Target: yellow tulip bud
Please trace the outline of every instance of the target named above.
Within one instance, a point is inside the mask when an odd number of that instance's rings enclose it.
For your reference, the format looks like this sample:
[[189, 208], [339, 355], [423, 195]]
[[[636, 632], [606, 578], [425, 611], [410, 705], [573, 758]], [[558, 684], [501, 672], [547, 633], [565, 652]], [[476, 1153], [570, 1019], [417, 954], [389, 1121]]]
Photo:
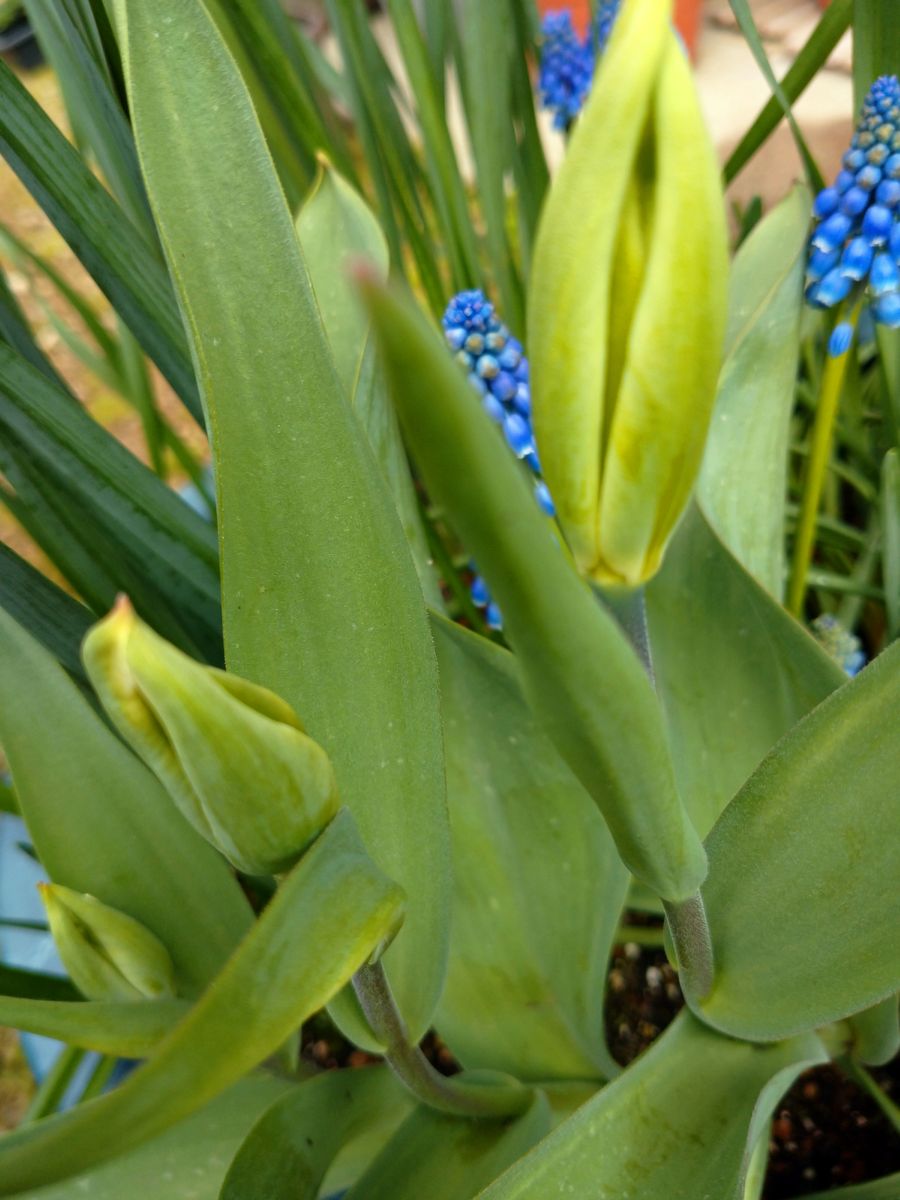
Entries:
[[534, 424], [542, 469], [579, 569], [601, 584], [636, 586], [652, 578], [690, 495], [700, 464], [713, 405], [724, 336], [728, 267], [725, 217], [719, 171], [702, 118], [688, 62], [669, 24], [671, 0], [626, 0], [542, 217], [533, 267], [529, 321]]
[[308, 736], [290, 706], [270, 691], [224, 671], [200, 665], [164, 640], [138, 619], [127, 600], [121, 598], [109, 616], [95, 626], [84, 640], [83, 657], [90, 680], [113, 723], [159, 778], [189, 822], [239, 869], [252, 874], [275, 874], [290, 868], [338, 810], [338, 795], [332, 766], [324, 749]]
[[175, 996], [174, 969], [170, 955], [158, 938], [139, 922], [122, 912], [102, 903], [94, 897], [59, 885], [39, 884], [39, 889], [59, 955], [72, 981], [86, 998], [96, 1000], [128, 1000], [157, 999]]

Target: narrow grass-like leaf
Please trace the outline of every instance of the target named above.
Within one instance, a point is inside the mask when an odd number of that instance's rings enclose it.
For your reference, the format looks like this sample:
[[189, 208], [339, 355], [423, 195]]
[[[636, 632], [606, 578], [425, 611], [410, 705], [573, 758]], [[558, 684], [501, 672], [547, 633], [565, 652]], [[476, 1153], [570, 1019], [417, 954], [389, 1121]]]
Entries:
[[896, 74], [900, 68], [900, 23], [898, 23], [896, 6], [893, 0], [854, 0], [853, 15], [853, 69], [855, 108], [858, 112], [872, 84], [880, 75]]
[[609, 1076], [618, 1072], [603, 1042], [604, 981], [629, 878], [596, 807], [536, 724], [523, 695], [514, 657], [496, 645], [436, 616], [432, 620], [440, 671], [455, 888], [448, 976], [435, 1024], [463, 1066], [496, 1070], [533, 1080]]
[[806, 172], [808, 182], [812, 190], [818, 192], [823, 186], [823, 179], [792, 111], [791, 102], [776, 79], [755, 23], [748, 0], [729, 0], [730, 5], [751, 51], [761, 71], [786, 117]]
[[715, 530], [739, 561], [775, 598], [782, 598], [784, 582], [785, 504], [790, 423], [793, 408], [811, 199], [806, 189], [799, 187], [758, 225], [739, 251], [732, 268], [725, 356], [699, 483], [699, 500]]
[[842, 671], [806, 631], [740, 567], [715, 534], [696, 505], [689, 510], [672, 543], [661, 571], [648, 588], [647, 604], [657, 684], [663, 700], [678, 783], [698, 832], [704, 838], [724, 808], [776, 742], [813, 708], [846, 681]]
[[5, 272], [0, 268], [0, 338], [20, 355], [62, 388], [67, 387], [56, 370], [37, 344], [21, 309], [9, 287]]
[[[832, 0], [809, 38], [780, 83], [781, 90], [786, 101], [793, 105], [822, 67], [850, 24], [854, 11], [854, 0]], [[765, 143], [786, 114], [778, 95], [773, 95], [729, 157], [723, 170], [725, 182], [730, 183]]]
[[387, 1067], [360, 1070], [329, 1071], [294, 1088], [270, 1107], [253, 1127], [230, 1166], [218, 1200], [316, 1200], [325, 1175], [343, 1145], [364, 1128], [379, 1119], [386, 1109], [396, 1109], [399, 1118], [408, 1107], [408, 1097]]
[[543, 1200], [552, 1195], [588, 1195], [593, 1200], [701, 1200], [739, 1200], [749, 1157], [780, 1096], [804, 1068], [827, 1060], [821, 1044], [813, 1034], [765, 1048], [722, 1037], [683, 1012], [657, 1042], [611, 1084], [597, 1094], [482, 1194], [481, 1200]]
[[168, 277], [154, 251], [73, 148], [5, 64], [0, 64], [0, 151], [29, 190], [197, 420], [202, 420], [199, 398], [179, 314]]
[[440, 1200], [471, 1200], [550, 1131], [551, 1111], [546, 1098], [538, 1092], [528, 1110], [511, 1122], [473, 1121], [450, 1117], [421, 1107], [410, 1115], [374, 1162], [346, 1196], [346, 1200]]
[[130, 1002], [26, 1000], [0, 995], [0, 1022], [18, 1030], [53, 1038], [72, 1045], [106, 1054], [131, 1058], [145, 1058], [188, 1012], [187, 1002], [172, 999]]
[[770, 1040], [835, 1021], [866, 1008], [900, 989], [900, 905], [894, 884], [896, 873], [895, 850], [900, 828], [895, 782], [900, 772], [900, 746], [894, 733], [900, 696], [900, 645], [895, 643], [855, 678], [836, 691], [780, 741], [725, 810], [706, 842], [711, 868], [703, 889], [716, 961], [715, 987], [704, 1002], [688, 997], [701, 1018], [736, 1037]]
[[120, 5], [136, 136], [151, 200], [190, 328], [211, 428], [218, 497], [226, 652], [229, 667], [284, 696], [332, 758], [342, 799], [353, 811], [375, 860], [408, 892], [408, 921], [386, 958], [387, 971], [413, 1037], [421, 1037], [431, 1018], [443, 979], [449, 897], [446, 818], [436, 668], [420, 586], [389, 493], [337, 377], [291, 218], [239, 72], [205, 11], [191, 0], [161, 0], [152, 7]]
[[223, 860], [188, 826], [157, 781], [108, 729], [60, 666], [4, 612], [0, 611], [0, 740], [9, 763], [22, 811], [39, 860], [53, 881], [90, 894], [138, 919], [159, 937], [173, 956], [183, 992], [198, 992], [219, 967], [249, 923], [249, 908]]
[[60, 1179], [110, 1158], [154, 1136], [202, 1107], [270, 1055], [308, 1017], [323, 1006], [396, 927], [402, 915], [402, 892], [378, 870], [367, 856], [349, 813], [344, 809], [306, 853], [226, 965], [149, 1062], [112, 1093], [63, 1114], [13, 1132], [0, 1141], [0, 1195]]
[[603, 813], [627, 866], [666, 899], [684, 899], [694, 891], [705, 872], [702, 849], [676, 790], [657, 697], [635, 653], [613, 618], [595, 601], [589, 588], [577, 575], [551, 524], [538, 508], [523, 473], [437, 333], [410, 299], [367, 277], [364, 287], [401, 424], [434, 501], [442, 505], [477, 562], [503, 613], [505, 630], [519, 663], [524, 691], [546, 733]]
[[40, 1001], [58, 1003], [79, 1002], [79, 994], [69, 980], [61, 977], [14, 967], [0, 963], [0, 993], [5, 997], [22, 1001]]
[[7, 546], [0, 542], [0, 605], [59, 661], [69, 673], [79, 679], [85, 678], [79, 655], [80, 642], [93, 620], [91, 612], [62, 590]]

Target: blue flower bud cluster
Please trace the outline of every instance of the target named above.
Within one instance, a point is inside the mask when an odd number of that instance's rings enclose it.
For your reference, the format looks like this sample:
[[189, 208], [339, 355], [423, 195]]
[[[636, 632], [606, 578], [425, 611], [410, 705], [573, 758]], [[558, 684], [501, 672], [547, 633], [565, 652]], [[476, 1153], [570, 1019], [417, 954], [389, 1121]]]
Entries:
[[[469, 290], [458, 294], [450, 301], [443, 318], [445, 337], [488, 415], [500, 426], [511, 450], [529, 466], [534, 476], [534, 493], [537, 503], [548, 516], [555, 516], [555, 510], [549, 490], [541, 477], [531, 420], [531, 397], [529, 381], [529, 365], [522, 346], [498, 318], [493, 305], [480, 290]], [[484, 610], [489, 627], [499, 629], [502, 623], [499, 611], [491, 599], [484, 580], [477, 574], [470, 588], [473, 602]]]
[[579, 38], [572, 23], [571, 13], [567, 10], [549, 14], [544, 20], [542, 27], [543, 40], [538, 88], [542, 106], [554, 114], [554, 127], [563, 131], [568, 130], [581, 110], [591, 88], [597, 57], [605, 47], [622, 0], [605, 0], [600, 4], [590, 31], [584, 42]]
[[833, 660], [834, 659], [847, 675], [853, 677], [866, 665], [867, 660], [859, 638], [847, 630], [836, 617], [830, 614], [821, 614], [812, 623], [813, 632], [817, 640]]
[[[818, 193], [813, 206], [816, 224], [812, 234], [807, 267], [807, 300], [818, 308], [830, 308], [866, 290], [871, 301], [873, 320], [891, 328], [900, 328], [900, 83], [896, 76], [884, 76], [875, 81], [865, 101], [859, 123], [834, 184]], [[846, 330], [838, 326], [828, 351], [834, 355], [845, 352], [849, 344]]]

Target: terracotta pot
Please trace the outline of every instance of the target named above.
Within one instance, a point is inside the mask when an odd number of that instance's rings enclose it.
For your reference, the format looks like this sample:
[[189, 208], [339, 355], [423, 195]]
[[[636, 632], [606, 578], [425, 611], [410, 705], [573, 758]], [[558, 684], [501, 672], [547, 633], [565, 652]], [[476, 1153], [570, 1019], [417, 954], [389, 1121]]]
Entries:
[[[700, 15], [702, 0], [675, 0], [675, 23], [692, 56], [695, 54], [700, 22]], [[586, 32], [590, 22], [591, 6], [590, 0], [538, 0], [538, 6], [542, 15], [567, 8], [571, 11], [574, 25], [582, 35]]]

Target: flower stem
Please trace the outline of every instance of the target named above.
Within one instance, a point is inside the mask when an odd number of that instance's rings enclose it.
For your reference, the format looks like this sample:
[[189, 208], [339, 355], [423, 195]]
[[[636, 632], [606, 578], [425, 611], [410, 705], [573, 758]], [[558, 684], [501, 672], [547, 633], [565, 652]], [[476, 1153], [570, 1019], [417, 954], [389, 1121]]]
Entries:
[[872, 1098], [895, 1129], [900, 1133], [900, 1109], [883, 1090], [877, 1082], [865, 1068], [851, 1057], [841, 1058], [839, 1064], [844, 1072], [863, 1090]]
[[663, 901], [664, 906], [678, 961], [679, 973], [683, 988], [696, 1001], [702, 1000], [711, 992], [714, 976], [713, 950], [707, 918], [702, 898], [699, 891], [686, 900], [679, 902]]
[[533, 1100], [533, 1091], [507, 1075], [493, 1074], [480, 1082], [442, 1076], [425, 1057], [420, 1048], [411, 1044], [404, 1021], [396, 1006], [383, 966], [379, 962], [361, 967], [353, 978], [354, 989], [364, 1014], [377, 1037], [385, 1047], [385, 1059], [400, 1081], [423, 1104], [442, 1112], [463, 1117], [504, 1119], [522, 1113]]
[[[838, 406], [852, 347], [852, 343], [842, 355], [827, 355], [821, 381], [821, 387], [805, 474], [798, 522], [795, 536], [793, 561], [787, 603], [787, 609], [798, 618], [802, 616], [808, 574], [815, 542], [816, 524], [831, 448]], [[848, 317], [849, 323], [855, 328], [858, 312], [858, 307]], [[839, 311], [838, 323], [844, 318]]]

